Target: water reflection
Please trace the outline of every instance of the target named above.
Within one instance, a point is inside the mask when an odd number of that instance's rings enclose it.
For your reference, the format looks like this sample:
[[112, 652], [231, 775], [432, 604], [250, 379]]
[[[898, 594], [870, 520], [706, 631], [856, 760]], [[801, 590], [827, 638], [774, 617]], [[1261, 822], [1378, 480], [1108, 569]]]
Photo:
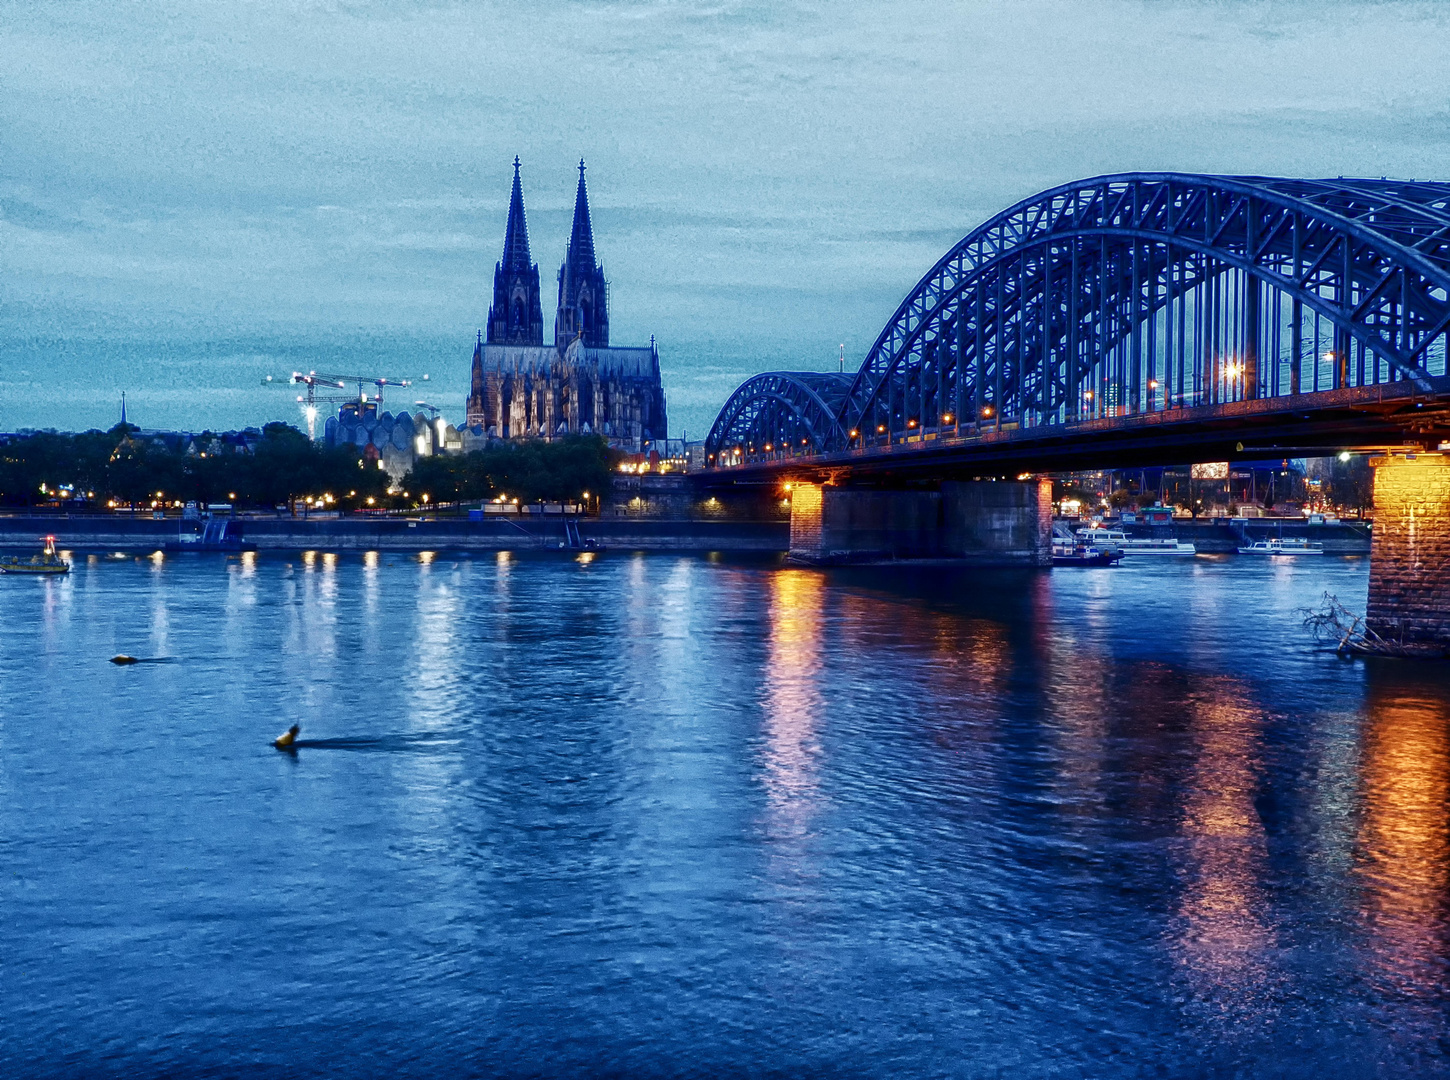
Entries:
[[[29, 1075], [64, 1055], [72, 1073], [326, 1072], [341, 1052], [412, 1062], [422, 1054], [545, 1074], [895, 1076], [1446, 1076], [1447, 697], [1444, 672], [1392, 679], [1306, 647], [1293, 607], [1365, 587], [1329, 558], [1295, 578], [1248, 562], [1043, 575], [779, 570], [761, 560], [602, 556], [586, 570], [561, 553], [478, 554], [459, 571], [348, 552], [331, 574], [316, 551], [308, 574], [294, 555], [260, 556], [255, 576], [224, 572], [222, 559], [106, 560], [61, 582], [0, 581], [0, 832], [7, 860], [0, 882], [0, 1015], [19, 1017], [0, 1039], [0, 1075]], [[370, 752], [277, 755], [266, 742], [297, 718], [307, 738]], [[175, 665], [109, 666], [114, 652], [177, 657]]]
[[1411, 682], [1399, 672], [1376, 672], [1372, 675], [1363, 745], [1363, 807], [1358, 839], [1363, 884], [1362, 915], [1368, 931], [1374, 970], [1396, 991], [1415, 995], [1441, 992], [1447, 972], [1447, 918], [1450, 914], [1450, 706], [1436, 688]]
[[1191, 761], [1187, 771], [1180, 824], [1182, 892], [1178, 902], [1179, 927], [1176, 947], [1198, 992], [1218, 997], [1220, 1004], [1245, 1010], [1252, 1002], [1254, 992], [1268, 973], [1266, 965], [1275, 937], [1265, 886], [1268, 863], [1267, 837], [1255, 803], [1263, 768], [1262, 729], [1264, 714], [1253, 703], [1246, 688], [1228, 676], [1210, 678], [1187, 702]]
[[817, 791], [816, 760], [819, 750], [817, 731], [821, 711], [823, 575], [816, 571], [789, 569], [777, 572], [770, 578], [770, 629], [768, 657], [765, 672], [765, 779], [772, 821], [797, 836], [809, 827]]

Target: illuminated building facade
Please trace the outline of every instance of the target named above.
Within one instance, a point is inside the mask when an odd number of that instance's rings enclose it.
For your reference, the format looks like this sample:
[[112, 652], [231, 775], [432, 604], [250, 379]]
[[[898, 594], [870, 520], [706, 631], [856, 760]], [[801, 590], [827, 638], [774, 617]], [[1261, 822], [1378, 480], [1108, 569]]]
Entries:
[[465, 424], [475, 439], [556, 438], [571, 434], [601, 434], [616, 446], [638, 450], [643, 443], [667, 438], [667, 421], [657, 348], [653, 340], [648, 347], [615, 347], [609, 343], [608, 283], [595, 254], [582, 160], [572, 227], [565, 260], [560, 267], [553, 343], [544, 344], [539, 270], [531, 258], [517, 157], [502, 259], [495, 266], [493, 301], [485, 332], [478, 333]]

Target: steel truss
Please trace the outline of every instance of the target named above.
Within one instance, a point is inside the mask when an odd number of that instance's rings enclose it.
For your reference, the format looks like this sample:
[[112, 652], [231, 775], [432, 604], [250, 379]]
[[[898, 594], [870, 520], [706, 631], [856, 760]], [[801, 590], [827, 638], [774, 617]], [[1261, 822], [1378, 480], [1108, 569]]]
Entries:
[[729, 400], [706, 441], [712, 465], [772, 460], [783, 453], [825, 453], [944, 436], [962, 436], [1408, 381], [1428, 391], [1430, 377], [1445, 375], [1450, 322], [1450, 183], [1367, 180], [1308, 180], [1145, 173], [1101, 177], [1046, 191], [992, 218], [953, 247], [902, 302], [846, 388], [817, 381], [843, 377], [776, 372], [749, 380]]
[[852, 375], [831, 373], [771, 372], [753, 377], [739, 387], [720, 412], [706, 441], [711, 465], [735, 464], [748, 457], [767, 457], [773, 460], [814, 455], [842, 443], [837, 414], [851, 385]]

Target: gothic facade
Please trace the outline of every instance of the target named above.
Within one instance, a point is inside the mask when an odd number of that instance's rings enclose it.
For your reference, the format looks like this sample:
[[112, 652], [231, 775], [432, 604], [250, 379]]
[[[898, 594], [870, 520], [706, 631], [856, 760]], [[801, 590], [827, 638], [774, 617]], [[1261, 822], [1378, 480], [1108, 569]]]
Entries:
[[643, 442], [667, 438], [667, 422], [657, 347], [610, 347], [607, 281], [595, 254], [582, 160], [570, 239], [559, 276], [553, 344], [545, 346], [538, 267], [531, 260], [517, 157], [502, 259], [495, 266], [493, 304], [489, 312], [486, 335], [480, 331], [474, 352], [466, 424], [474, 435], [493, 439], [556, 438], [567, 434], [600, 433], [614, 445], [639, 450]]

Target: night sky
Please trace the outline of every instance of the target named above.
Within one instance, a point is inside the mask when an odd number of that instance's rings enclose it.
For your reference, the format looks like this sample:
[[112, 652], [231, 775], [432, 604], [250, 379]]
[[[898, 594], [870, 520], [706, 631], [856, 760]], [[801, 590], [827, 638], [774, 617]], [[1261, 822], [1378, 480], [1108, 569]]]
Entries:
[[460, 422], [473, 336], [485, 317], [503, 237], [513, 155], [521, 156], [533, 253], [541, 273], [548, 336], [580, 157], [587, 159], [597, 249], [611, 282], [611, 341], [622, 345], [659, 338], [673, 433], [701, 437], [727, 394], [744, 375], [771, 367], [834, 368], [841, 342], [853, 368], [904, 294], [953, 242], [993, 213], [1048, 186], [1099, 173], [1145, 169], [1316, 176], [1450, 178], [1450, 4], [1037, 1], [885, 4], [615, 3], [20, 3], [0, 2], [0, 428], [110, 426], [125, 388], [134, 420], [152, 427], [230, 427], [298, 417], [291, 393], [261, 380], [311, 366], [430, 378], [425, 394]]

